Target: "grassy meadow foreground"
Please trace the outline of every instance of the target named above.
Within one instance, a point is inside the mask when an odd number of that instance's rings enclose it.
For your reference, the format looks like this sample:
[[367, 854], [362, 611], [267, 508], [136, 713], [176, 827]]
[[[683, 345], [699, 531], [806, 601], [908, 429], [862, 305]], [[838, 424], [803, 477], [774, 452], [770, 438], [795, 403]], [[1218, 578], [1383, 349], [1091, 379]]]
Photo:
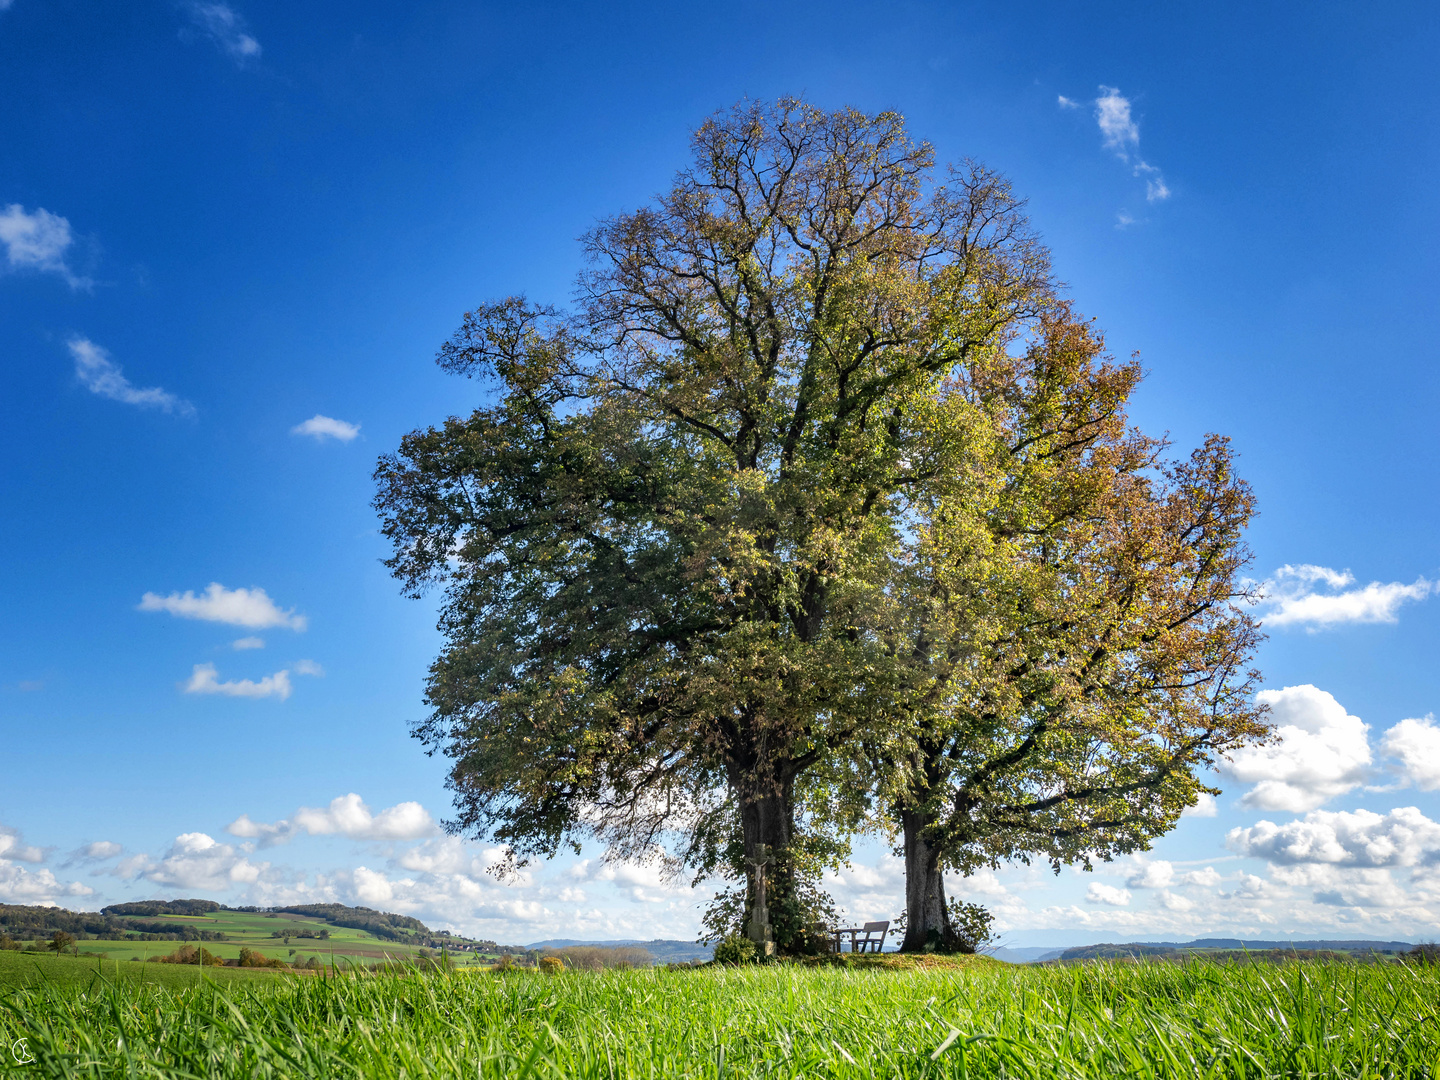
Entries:
[[34, 1061], [6, 1067], [22, 1075], [65, 1077], [889, 1077], [1440, 1077], [1440, 967], [1385, 963], [1220, 964], [1203, 961], [1017, 968], [980, 958], [911, 968], [788, 966], [562, 973], [476, 971], [325, 977], [225, 970], [219, 979], [195, 967], [153, 979], [154, 965], [111, 965], [102, 977], [93, 961], [50, 959], [56, 977], [10, 983], [0, 999], [0, 1041]]

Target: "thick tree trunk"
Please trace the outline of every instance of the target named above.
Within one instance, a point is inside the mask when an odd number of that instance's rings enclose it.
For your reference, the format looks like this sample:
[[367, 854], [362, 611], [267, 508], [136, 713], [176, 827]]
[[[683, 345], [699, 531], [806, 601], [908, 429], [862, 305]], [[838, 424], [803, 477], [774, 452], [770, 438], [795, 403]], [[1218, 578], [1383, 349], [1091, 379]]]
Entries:
[[904, 839], [907, 925], [901, 948], [902, 952], [920, 952], [928, 948], [948, 948], [953, 936], [948, 914], [942, 871], [939, 864], [939, 851], [926, 840], [925, 831], [933, 822], [933, 816], [920, 811], [901, 810]]
[[793, 778], [778, 778], [738, 777], [734, 786], [739, 797], [739, 809], [744, 845], [748, 891], [745, 933], [765, 956], [777, 950], [772, 912], [788, 902], [794, 887], [793, 875], [788, 863], [789, 849], [793, 834]]

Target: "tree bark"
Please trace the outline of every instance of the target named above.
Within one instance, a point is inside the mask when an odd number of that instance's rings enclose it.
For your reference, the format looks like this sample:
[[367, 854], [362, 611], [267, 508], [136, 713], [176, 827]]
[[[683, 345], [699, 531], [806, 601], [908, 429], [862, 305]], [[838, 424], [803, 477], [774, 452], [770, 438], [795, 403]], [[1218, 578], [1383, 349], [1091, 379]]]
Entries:
[[940, 851], [926, 839], [926, 829], [935, 822], [934, 815], [916, 810], [901, 810], [904, 839], [907, 920], [905, 935], [901, 947], [901, 952], [919, 952], [929, 948], [948, 949], [953, 937], [944, 889], [943, 874], [940, 864]]
[[789, 849], [793, 835], [793, 778], [769, 778], [752, 776], [740, 777], [737, 784], [747, 877], [747, 909], [744, 932], [757, 946], [762, 955], [770, 955], [786, 942], [776, 940], [773, 911], [788, 904], [794, 890], [794, 879], [789, 863]]

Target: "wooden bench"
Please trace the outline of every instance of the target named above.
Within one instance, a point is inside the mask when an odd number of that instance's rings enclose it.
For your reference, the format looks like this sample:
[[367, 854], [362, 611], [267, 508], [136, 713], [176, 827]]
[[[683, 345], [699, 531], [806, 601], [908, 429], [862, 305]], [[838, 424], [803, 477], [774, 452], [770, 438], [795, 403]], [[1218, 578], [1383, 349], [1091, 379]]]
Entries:
[[833, 937], [833, 951], [837, 953], [843, 952], [844, 939], [848, 936], [852, 953], [881, 952], [887, 936], [890, 921], [867, 922], [860, 928], [852, 928], [838, 929], [831, 932]]

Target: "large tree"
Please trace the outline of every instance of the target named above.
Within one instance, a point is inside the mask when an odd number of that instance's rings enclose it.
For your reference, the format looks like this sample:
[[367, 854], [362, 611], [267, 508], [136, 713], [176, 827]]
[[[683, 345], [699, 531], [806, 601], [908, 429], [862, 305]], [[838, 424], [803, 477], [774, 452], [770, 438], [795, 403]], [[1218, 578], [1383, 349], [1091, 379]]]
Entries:
[[1168, 458], [1166, 444], [1129, 428], [1124, 407], [1141, 374], [1137, 365], [1108, 362], [1099, 336], [1062, 304], [1047, 311], [1024, 348], [974, 365], [950, 390], [990, 416], [993, 440], [971, 467], [989, 480], [958, 490], [934, 483], [919, 507], [911, 560], [895, 581], [900, 615], [890, 630], [903, 671], [892, 683], [898, 723], [877, 726], [868, 742], [876, 787], [902, 839], [906, 863], [906, 950], [958, 945], [948, 914], [942, 873], [1038, 856], [1058, 866], [1143, 849], [1206, 790], [1197, 775], [1220, 755], [1265, 735], [1264, 710], [1252, 701], [1257, 675], [1249, 666], [1258, 635], [1243, 570], [1249, 557], [1241, 535], [1253, 511], [1253, 496], [1235, 473], [1228, 443], [1214, 436], [1181, 461]]
[[932, 149], [909, 138], [898, 114], [829, 113], [790, 100], [741, 106], [706, 123], [694, 135], [695, 164], [648, 207], [602, 222], [585, 241], [590, 260], [571, 314], [512, 298], [476, 309], [439, 354], [444, 368], [493, 380], [495, 404], [410, 436], [379, 464], [377, 505], [395, 552], [389, 564], [411, 594], [442, 583], [444, 649], [431, 668], [427, 694], [433, 711], [414, 733], [450, 758], [457, 830], [493, 835], [523, 860], [593, 834], [622, 856], [665, 852], [681, 864], [708, 866], [738, 826], [747, 877], [747, 931], [759, 942], [799, 947], [794, 874], [797, 793], [818, 766], [843, 771], [862, 734], [912, 720], [892, 707], [909, 661], [895, 646], [899, 571], [909, 564], [925, 502], [938, 483], [953, 500], [989, 481], [970, 467], [976, 450], [993, 444], [992, 416], [948, 386], [1019, 341], [1055, 303], [1047, 259], [1004, 180], [971, 164], [934, 183]]

